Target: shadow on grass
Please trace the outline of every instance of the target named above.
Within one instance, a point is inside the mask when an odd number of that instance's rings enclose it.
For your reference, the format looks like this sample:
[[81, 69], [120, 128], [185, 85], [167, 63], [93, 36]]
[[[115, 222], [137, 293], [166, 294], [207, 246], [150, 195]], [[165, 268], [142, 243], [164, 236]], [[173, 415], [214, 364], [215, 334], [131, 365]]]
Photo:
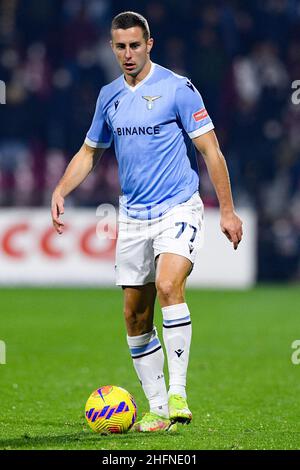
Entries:
[[118, 441], [123, 443], [133, 441], [137, 438], [135, 433], [130, 433], [119, 435], [114, 434], [106, 435], [94, 434], [82, 431], [80, 432], [58, 435], [33, 436], [29, 433], [25, 433], [18, 438], [0, 439], [0, 449], [5, 450], [9, 450], [27, 448], [33, 449], [36, 448], [45, 448], [45, 449], [61, 447], [67, 447], [75, 443], [80, 445], [78, 446], [83, 448], [88, 444], [94, 444], [95, 450], [105, 449], [105, 444], [107, 445], [112, 443], [112, 441]]

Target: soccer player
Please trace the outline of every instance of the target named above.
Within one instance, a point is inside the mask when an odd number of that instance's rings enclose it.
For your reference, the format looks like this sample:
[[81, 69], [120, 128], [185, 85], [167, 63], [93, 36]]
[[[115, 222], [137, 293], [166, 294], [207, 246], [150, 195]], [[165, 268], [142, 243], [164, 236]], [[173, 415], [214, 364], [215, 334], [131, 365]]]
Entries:
[[[64, 198], [84, 180], [106, 149], [114, 142], [122, 191], [119, 214], [119, 233], [116, 251], [116, 283], [124, 289], [124, 311], [127, 330], [127, 340], [135, 369], [151, 408], [133, 428], [137, 431], [143, 432], [175, 429], [176, 422], [189, 423], [193, 417], [187, 403], [186, 382], [191, 336], [191, 316], [184, 294], [186, 279], [192, 269], [203, 228], [203, 205], [198, 192], [199, 183], [195, 147], [203, 156], [220, 205], [221, 229], [236, 249], [242, 238], [242, 222], [235, 212], [232, 197], [227, 167], [214, 132], [214, 127], [198, 91], [188, 79], [152, 62], [149, 57], [153, 44], [146, 18], [135, 12], [122, 12], [113, 19], [111, 29], [111, 46], [123, 73], [120, 77], [101, 89], [92, 123], [82, 147], [70, 162], [52, 197], [52, 215], [54, 228], [62, 234], [64, 225], [60, 217], [64, 212]], [[163, 371], [164, 355], [153, 320], [156, 295], [161, 306], [163, 318], [163, 338], [166, 350], [169, 374], [169, 390], [167, 390]]]

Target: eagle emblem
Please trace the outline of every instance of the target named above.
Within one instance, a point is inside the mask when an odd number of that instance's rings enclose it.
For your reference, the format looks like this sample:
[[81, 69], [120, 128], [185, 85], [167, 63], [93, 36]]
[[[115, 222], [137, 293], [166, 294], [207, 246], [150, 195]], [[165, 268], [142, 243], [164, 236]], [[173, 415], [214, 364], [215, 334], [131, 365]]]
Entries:
[[154, 101], [162, 97], [160, 96], [143, 96], [141, 97], [147, 101], [147, 109], [149, 110], [153, 109], [154, 105]]

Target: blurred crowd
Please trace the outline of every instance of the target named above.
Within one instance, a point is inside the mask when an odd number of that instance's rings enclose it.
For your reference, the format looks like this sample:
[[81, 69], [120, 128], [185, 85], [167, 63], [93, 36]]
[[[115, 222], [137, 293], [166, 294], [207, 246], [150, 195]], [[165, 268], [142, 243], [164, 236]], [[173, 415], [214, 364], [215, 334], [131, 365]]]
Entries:
[[[109, 45], [109, 31], [111, 18], [120, 11], [133, 10], [140, 12], [148, 19], [155, 42], [151, 60], [190, 78], [200, 91], [215, 125], [217, 134], [229, 167], [235, 200], [238, 207], [251, 207], [256, 210], [258, 219], [258, 279], [264, 281], [300, 280], [300, 104], [292, 101], [292, 83], [300, 78], [300, 0], [207, 0], [126, 1], [100, 0], [0, 0], [0, 79], [6, 83], [6, 105], [0, 105], [0, 206], [48, 206], [51, 194], [67, 163], [81, 145], [89, 127], [100, 88], [120, 74]], [[79, 206], [96, 206], [103, 201], [117, 204], [120, 191], [117, 165], [112, 148], [105, 153], [99, 166], [69, 198], [68, 204]], [[206, 206], [217, 206], [217, 201], [201, 158], [201, 195]]]

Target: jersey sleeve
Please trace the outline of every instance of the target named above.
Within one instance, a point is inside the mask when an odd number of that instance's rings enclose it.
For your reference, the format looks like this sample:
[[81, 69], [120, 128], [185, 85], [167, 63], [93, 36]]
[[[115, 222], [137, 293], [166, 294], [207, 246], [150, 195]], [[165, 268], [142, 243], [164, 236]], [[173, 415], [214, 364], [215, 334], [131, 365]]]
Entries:
[[106, 122], [103, 110], [102, 103], [102, 96], [100, 90], [99, 96], [97, 100], [96, 107], [92, 123], [88, 131], [85, 139], [85, 143], [89, 146], [95, 148], [106, 148], [110, 147], [113, 137], [111, 130]]
[[176, 90], [176, 97], [175, 97], [177, 113], [185, 130], [191, 139], [195, 138], [215, 128], [205, 108], [202, 97], [198, 91], [189, 80], [186, 80], [178, 86]]

